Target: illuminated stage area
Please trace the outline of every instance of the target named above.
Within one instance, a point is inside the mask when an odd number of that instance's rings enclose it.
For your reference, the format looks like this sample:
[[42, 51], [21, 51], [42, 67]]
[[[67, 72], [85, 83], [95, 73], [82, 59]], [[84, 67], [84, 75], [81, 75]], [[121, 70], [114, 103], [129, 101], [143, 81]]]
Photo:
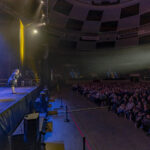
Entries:
[[8, 141], [7, 137], [11, 134], [18, 125], [23, 118], [25, 114], [26, 114], [31, 110], [30, 105], [35, 98], [36, 98], [38, 89], [37, 87], [28, 87], [16, 88], [16, 90], [17, 94], [12, 94], [11, 89], [6, 87], [1, 87], [0, 90], [0, 149], [3, 150], [3, 147], [5, 150], [6, 145], [5, 145]]
[[1, 114], [8, 109], [13, 107], [13, 106], [19, 102], [27, 95], [27, 96], [37, 88], [35, 87], [30, 87], [18, 88], [16, 89], [17, 93], [18, 94], [12, 94], [11, 89], [9, 88], [5, 88], [1, 87], [0, 90], [0, 114]]

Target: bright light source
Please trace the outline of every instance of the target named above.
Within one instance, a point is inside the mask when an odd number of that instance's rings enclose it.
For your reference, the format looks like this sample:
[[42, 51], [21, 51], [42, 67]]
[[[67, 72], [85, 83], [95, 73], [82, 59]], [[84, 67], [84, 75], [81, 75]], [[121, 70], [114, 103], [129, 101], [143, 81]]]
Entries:
[[41, 4], [44, 4], [44, 1], [41, 1]]
[[34, 29], [33, 32], [35, 34], [39, 33], [38, 32], [38, 30]]
[[24, 59], [24, 26], [21, 20], [20, 21], [20, 56], [21, 64], [23, 67]]
[[45, 17], [45, 14], [42, 14], [42, 17]]
[[46, 24], [44, 21], [43, 25], [45, 26]]

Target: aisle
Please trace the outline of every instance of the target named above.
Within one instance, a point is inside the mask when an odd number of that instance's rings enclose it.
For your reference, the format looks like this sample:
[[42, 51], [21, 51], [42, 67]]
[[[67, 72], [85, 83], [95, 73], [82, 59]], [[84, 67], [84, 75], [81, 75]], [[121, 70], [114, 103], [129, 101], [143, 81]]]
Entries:
[[[113, 114], [112, 112], [108, 112], [106, 108], [104, 109], [96, 109], [85, 111], [80, 111], [74, 112], [72, 113], [73, 117], [77, 123], [81, 130], [85, 135], [90, 145], [92, 150], [149, 150], [150, 148], [150, 137], [147, 137], [144, 132], [140, 129], [135, 128], [133, 122], [127, 120], [123, 118], [118, 118], [117, 115]], [[92, 108], [97, 107], [97, 105], [89, 101], [82, 96], [74, 92], [73, 93], [70, 89], [66, 89], [62, 91], [63, 102], [64, 101], [70, 108], [71, 109]]]
[[57, 110], [58, 114], [57, 115], [53, 115], [48, 117], [48, 120], [53, 122], [53, 125], [52, 132], [46, 132], [45, 136], [44, 137], [44, 142], [47, 143], [60, 143], [64, 144], [65, 150], [83, 150], [82, 147], [82, 138], [79, 133], [74, 123], [71, 118], [69, 122], [65, 122], [65, 109], [64, 107], [60, 107], [61, 103], [60, 104], [60, 99], [56, 96], [55, 102], [51, 103], [52, 105], [51, 109]]

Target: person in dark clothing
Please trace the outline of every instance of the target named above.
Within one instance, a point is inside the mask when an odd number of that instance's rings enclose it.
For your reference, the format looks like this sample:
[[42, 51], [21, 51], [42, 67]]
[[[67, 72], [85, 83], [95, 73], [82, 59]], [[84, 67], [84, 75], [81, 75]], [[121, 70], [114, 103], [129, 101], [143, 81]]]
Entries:
[[12, 90], [12, 94], [16, 94], [15, 89], [16, 84], [17, 86], [17, 81], [18, 79], [21, 75], [20, 71], [18, 70], [20, 69], [16, 69], [11, 75], [8, 80], [8, 84], [11, 88]]
[[144, 130], [147, 131], [147, 135], [150, 135], [150, 113], [146, 114], [146, 115], [143, 119], [142, 121], [143, 127]]

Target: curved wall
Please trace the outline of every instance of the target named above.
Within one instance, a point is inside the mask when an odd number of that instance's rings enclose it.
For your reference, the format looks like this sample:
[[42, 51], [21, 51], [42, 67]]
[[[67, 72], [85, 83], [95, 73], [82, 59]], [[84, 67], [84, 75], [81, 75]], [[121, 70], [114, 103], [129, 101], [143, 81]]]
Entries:
[[150, 0], [133, 0], [118, 4], [114, 5], [101, 6], [101, 5], [98, 6], [82, 3], [76, 0], [49, 0], [49, 32], [53, 35], [58, 35], [50, 37], [61, 44], [64, 43], [62, 47], [72, 48], [87, 49], [91, 49], [107, 47], [116, 47], [129, 46], [145, 43], [145, 37], [147, 44], [150, 40], [149, 36], [150, 16]]

